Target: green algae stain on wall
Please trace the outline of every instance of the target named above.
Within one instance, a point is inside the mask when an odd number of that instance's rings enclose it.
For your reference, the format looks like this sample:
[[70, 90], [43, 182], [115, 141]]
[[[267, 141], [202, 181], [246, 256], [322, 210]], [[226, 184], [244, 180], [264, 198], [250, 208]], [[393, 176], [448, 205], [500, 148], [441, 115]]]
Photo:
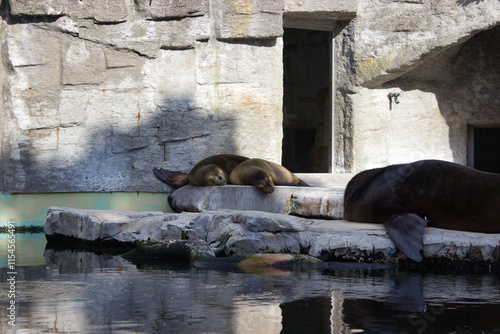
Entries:
[[369, 81], [374, 78], [382, 74], [386, 74], [386, 71], [395, 60], [394, 54], [391, 51], [386, 54], [381, 56], [373, 57], [368, 57], [357, 60], [357, 71], [359, 76], [365, 81]]

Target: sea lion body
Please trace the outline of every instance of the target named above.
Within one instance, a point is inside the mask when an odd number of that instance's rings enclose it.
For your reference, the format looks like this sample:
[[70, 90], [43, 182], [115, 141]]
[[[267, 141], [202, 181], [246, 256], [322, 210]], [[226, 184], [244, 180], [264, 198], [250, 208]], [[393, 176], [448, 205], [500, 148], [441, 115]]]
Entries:
[[247, 185], [253, 185], [265, 192], [270, 193], [274, 191], [274, 185], [295, 185], [308, 186], [305, 182], [301, 180], [286, 168], [280, 165], [261, 159], [254, 158], [256, 159], [250, 159], [243, 162], [236, 166], [230, 175], [230, 181], [232, 184]]
[[189, 183], [196, 186], [220, 186], [228, 183], [229, 175], [238, 164], [248, 159], [247, 157], [231, 154], [224, 154], [222, 155], [216, 155], [205, 158], [196, 164], [189, 173], [185, 173], [177, 171], [172, 171], [154, 168], [153, 171], [156, 177], [160, 180], [170, 185], [176, 189]]
[[500, 174], [483, 172], [454, 163], [436, 160], [423, 160], [412, 163], [396, 165], [364, 171], [356, 175], [347, 185], [344, 198], [344, 215], [347, 220], [362, 222], [383, 223], [396, 246], [412, 259], [418, 262], [422, 259], [420, 253], [424, 229], [428, 225], [434, 227], [466, 231], [492, 233], [500, 233]]

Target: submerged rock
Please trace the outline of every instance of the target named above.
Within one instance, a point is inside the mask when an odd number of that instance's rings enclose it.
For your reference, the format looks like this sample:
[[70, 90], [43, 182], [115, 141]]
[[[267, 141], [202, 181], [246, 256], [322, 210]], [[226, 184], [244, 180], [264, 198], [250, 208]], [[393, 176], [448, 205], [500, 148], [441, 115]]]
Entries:
[[152, 241], [138, 242], [136, 247], [130, 251], [122, 255], [124, 258], [143, 258], [168, 259], [169, 261], [190, 262], [206, 258], [212, 258], [216, 256], [212, 248], [205, 242], [201, 240], [161, 240], [153, 242]]

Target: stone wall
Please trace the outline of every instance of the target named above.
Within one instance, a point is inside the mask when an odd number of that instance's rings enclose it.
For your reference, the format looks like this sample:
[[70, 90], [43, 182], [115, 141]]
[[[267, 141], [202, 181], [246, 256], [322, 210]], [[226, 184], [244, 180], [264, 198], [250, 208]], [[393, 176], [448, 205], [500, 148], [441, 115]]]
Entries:
[[[498, 97], [500, 78], [500, 69], [497, 61], [499, 44], [500, 2], [493, 0], [468, 1], [458, 0], [429, 1], [425, 0], [405, 1], [365, 0], [360, 2], [357, 18], [347, 25], [336, 38], [336, 104], [335, 109], [336, 169], [354, 172], [395, 163], [409, 162], [421, 159], [441, 159], [467, 164], [467, 125], [500, 126], [500, 101]], [[388, 93], [405, 93], [398, 104], [389, 101]]]
[[204, 157], [220, 153], [237, 153], [280, 162], [282, 112], [282, 1], [169, 1], [129, 0], [31, 1], [12, 0], [3, 2], [1, 26], [2, 56], [0, 75], [3, 79], [1, 125], [0, 192], [122, 191], [160, 191], [169, 189], [155, 179], [151, 171], [154, 166], [187, 170]]
[[[332, 31], [334, 39], [333, 144], [332, 171], [350, 171], [422, 158], [436, 158], [464, 162], [467, 124], [498, 124], [498, 64], [493, 60], [499, 48], [487, 46], [489, 38], [498, 38], [500, 3], [496, 0], [352, 0], [318, 1], [290, 0], [271, 1], [243, 0], [154, 1], [146, 0], [62, 0], [38, 1], [4, 0], [1, 4], [1, 48], [0, 77], [2, 81], [0, 123], [0, 192], [165, 191], [170, 189], [156, 180], [150, 171], [154, 167], [188, 170], [205, 156], [221, 153], [234, 153], [281, 162], [283, 129], [283, 27]], [[387, 93], [405, 90], [400, 104], [389, 105]], [[481, 37], [481, 30], [493, 34]], [[475, 55], [475, 46], [483, 51]]]

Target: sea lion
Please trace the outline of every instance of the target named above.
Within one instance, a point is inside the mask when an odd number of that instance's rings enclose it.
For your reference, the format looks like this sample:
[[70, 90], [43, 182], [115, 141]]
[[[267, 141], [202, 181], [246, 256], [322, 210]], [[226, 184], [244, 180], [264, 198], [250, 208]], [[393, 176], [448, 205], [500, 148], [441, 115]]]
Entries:
[[249, 158], [243, 156], [231, 154], [224, 154], [220, 155], [216, 155], [205, 158], [196, 164], [189, 173], [186, 173], [178, 171], [172, 171], [161, 168], [160, 169], [154, 168], [153, 171], [154, 175], [161, 181], [175, 188], [179, 188], [189, 183], [196, 186], [218, 186], [225, 185], [229, 179], [229, 175], [236, 166]]
[[466, 231], [492, 233], [500, 233], [500, 174], [483, 172], [454, 163], [436, 160], [423, 160], [407, 164], [392, 165], [387, 167], [367, 170], [356, 175], [347, 185], [344, 200], [344, 215], [347, 220], [360, 222], [383, 223], [396, 247], [417, 263], [423, 260], [420, 252], [423, 248], [422, 242], [424, 230], [427, 225], [434, 227]]
[[273, 193], [275, 185], [295, 185], [308, 186], [308, 184], [301, 180], [286, 168], [280, 165], [261, 159], [254, 158], [245, 161], [236, 166], [230, 175], [230, 181], [232, 184], [245, 185], [253, 185], [264, 192]]

